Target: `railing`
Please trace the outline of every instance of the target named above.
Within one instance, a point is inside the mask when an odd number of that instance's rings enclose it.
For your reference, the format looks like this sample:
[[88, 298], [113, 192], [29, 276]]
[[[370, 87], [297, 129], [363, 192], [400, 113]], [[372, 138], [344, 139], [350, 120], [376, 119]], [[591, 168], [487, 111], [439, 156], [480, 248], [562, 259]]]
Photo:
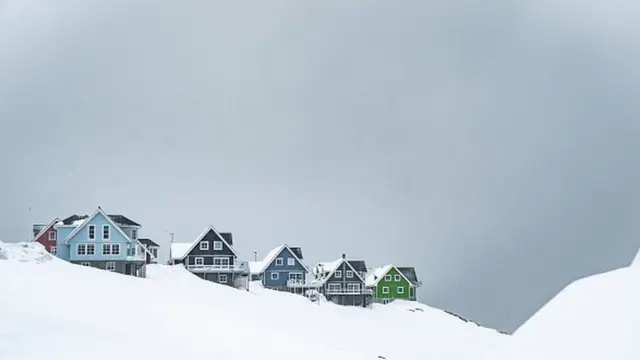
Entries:
[[368, 295], [373, 294], [373, 293], [372, 289], [364, 288], [342, 288], [338, 289], [334, 288], [327, 288], [326, 290], [326, 294], [329, 295]]
[[295, 279], [291, 279], [287, 281], [287, 285], [288, 287], [297, 288], [315, 288], [320, 287], [321, 283], [315, 280], [308, 281]]
[[234, 264], [200, 265], [186, 265], [187, 270], [194, 272], [245, 272], [246, 268], [243, 264]]

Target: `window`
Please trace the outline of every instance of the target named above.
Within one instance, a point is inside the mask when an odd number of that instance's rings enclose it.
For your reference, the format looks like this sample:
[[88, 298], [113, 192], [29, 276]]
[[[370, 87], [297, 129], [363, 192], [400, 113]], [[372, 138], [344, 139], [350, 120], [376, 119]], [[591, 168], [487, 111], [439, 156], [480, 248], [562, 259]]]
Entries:
[[92, 265], [88, 262], [81, 262], [81, 265], [86, 267], [90, 267]]
[[349, 278], [353, 278], [354, 274], [353, 271], [349, 270], [347, 270], [346, 273], [346, 277]]
[[214, 250], [218, 251], [223, 250], [223, 245], [222, 241], [214, 241], [213, 248], [214, 246]]
[[106, 269], [108, 271], [115, 271], [116, 269], [116, 267], [115, 262], [106, 262], [105, 270]]
[[385, 281], [392, 281], [392, 275], [385, 275]]
[[108, 225], [103, 225], [102, 232], [102, 239], [105, 240], [109, 240], [110, 238], [110, 226]]
[[288, 266], [295, 266], [295, 258], [288, 258], [287, 263], [288, 261]]
[[347, 291], [351, 293], [359, 293], [360, 291], [360, 284], [358, 283], [348, 283], [347, 286]]
[[209, 242], [207, 241], [204, 241], [200, 242], [200, 250], [209, 250]]
[[283, 264], [283, 258], [277, 258], [276, 261], [276, 266], [282, 266]]
[[271, 272], [270, 275], [271, 280], [278, 280], [279, 278], [279, 273], [277, 272]]
[[120, 255], [120, 244], [111, 244], [112, 250], [111, 248], [112, 255]]
[[[120, 255], [120, 244], [102, 244], [102, 255], [108, 255], [106, 256], [113, 255]], [[92, 245], [94, 244], [89, 244]]]
[[95, 225], [89, 225], [88, 230], [88, 236], [89, 240], [95, 240]]
[[102, 255], [111, 255], [111, 245], [113, 244], [102, 244]]
[[86, 244], [78, 244], [77, 247], [77, 255], [80, 256], [85, 256], [86, 254]]
[[289, 277], [288, 275], [289, 280], [302, 281], [304, 280], [303, 275], [303, 273], [297, 272], [296, 272], [289, 273]]
[[49, 234], [49, 241], [55, 241], [56, 239], [56, 232], [54, 231], [50, 231]]
[[150, 247], [150, 251], [153, 256], [153, 257], [157, 258], [158, 256], [158, 249], [156, 247], [152, 247], [151, 249]]
[[395, 275], [395, 279], [393, 279], [397, 282], [400, 282], [401, 280], [401, 275], [397, 274]]
[[218, 278], [220, 284], [221, 283], [227, 283], [227, 275], [225, 274], [220, 274]]
[[387, 286], [383, 286], [382, 289], [382, 293], [385, 294], [389, 294], [389, 287]]
[[341, 284], [337, 283], [329, 283], [328, 286], [328, 291], [331, 292], [337, 292], [341, 291]]
[[137, 240], [137, 229], [132, 229], [131, 234], [131, 239], [133, 240]]
[[57, 250], [56, 246], [51, 246], [50, 251], [50, 252], [52, 255], [56, 255], [57, 254]]
[[86, 244], [86, 255], [95, 255], [95, 244]]
[[228, 267], [230, 263], [230, 261], [228, 257], [215, 257], [213, 258], [214, 262], [214, 265], [224, 267]]
[[397, 288], [397, 293], [400, 294], [404, 294], [404, 287], [400, 286], [398, 287]]
[[202, 257], [196, 257], [195, 260], [195, 265], [200, 266], [204, 265], [204, 258]]
[[337, 278], [341, 278], [342, 276], [342, 271], [340, 270], [336, 270], [335, 273], [335, 277]]

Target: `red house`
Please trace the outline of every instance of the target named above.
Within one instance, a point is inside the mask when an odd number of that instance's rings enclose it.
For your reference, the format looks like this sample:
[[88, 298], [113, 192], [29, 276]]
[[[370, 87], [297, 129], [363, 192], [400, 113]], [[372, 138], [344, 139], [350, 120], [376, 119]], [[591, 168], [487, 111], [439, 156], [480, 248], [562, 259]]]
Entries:
[[41, 224], [37, 224], [33, 225], [33, 229], [34, 237], [33, 241], [37, 242], [43, 245], [49, 253], [56, 256], [56, 247], [57, 233], [56, 226], [60, 220], [56, 217], [51, 223], [47, 225]]

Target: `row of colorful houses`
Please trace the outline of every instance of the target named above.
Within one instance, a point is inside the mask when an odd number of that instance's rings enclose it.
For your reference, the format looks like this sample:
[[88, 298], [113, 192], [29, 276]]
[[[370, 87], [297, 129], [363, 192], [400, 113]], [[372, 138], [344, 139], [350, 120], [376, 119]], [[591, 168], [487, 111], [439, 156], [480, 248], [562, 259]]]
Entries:
[[[336, 304], [366, 307], [375, 301], [384, 303], [398, 299], [417, 300], [417, 290], [422, 284], [417, 277], [415, 268], [397, 266], [390, 264], [376, 268], [369, 268], [363, 259], [350, 259], [344, 254], [332, 261], [322, 262], [309, 266], [304, 262], [302, 248], [281, 244], [270, 250], [262, 260], [243, 261], [235, 250], [232, 233], [218, 231], [210, 225], [193, 241], [185, 243], [171, 242], [168, 264], [184, 266], [189, 272], [203, 279], [238, 288], [247, 288], [252, 281], [260, 281], [265, 288], [302, 294], [314, 300], [322, 296]], [[127, 217], [117, 214], [108, 214], [100, 207], [90, 215], [73, 215], [63, 219], [57, 218], [47, 224], [33, 224], [34, 241], [41, 243], [50, 253], [62, 259], [78, 265], [94, 267], [127, 275], [145, 277], [146, 264], [157, 263], [160, 246], [150, 239], [138, 237], [143, 226]]]

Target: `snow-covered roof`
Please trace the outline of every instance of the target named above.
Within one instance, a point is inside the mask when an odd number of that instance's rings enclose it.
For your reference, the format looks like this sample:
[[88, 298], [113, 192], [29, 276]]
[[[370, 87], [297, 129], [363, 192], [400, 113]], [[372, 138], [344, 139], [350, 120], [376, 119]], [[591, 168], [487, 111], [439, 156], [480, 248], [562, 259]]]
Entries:
[[251, 276], [252, 275], [258, 275], [260, 274], [263, 267], [263, 265], [262, 261], [249, 261], [249, 267]]
[[40, 229], [40, 231], [34, 237], [33, 241], [37, 240], [42, 234], [50, 229], [50, 228], [59, 223], [59, 219], [57, 218], [55, 218], [50, 224], [46, 225]]
[[344, 260], [343, 258], [339, 258], [339, 259], [329, 262], [318, 262], [315, 267], [314, 265], [313, 271], [314, 275], [319, 275], [333, 272], [336, 269], [341, 265]]
[[171, 246], [171, 256], [172, 260], [176, 260], [181, 259], [184, 257], [191, 247], [193, 243], [172, 243]]
[[[257, 262], [261, 264], [261, 268], [255, 273], [258, 274], [263, 273], [266, 269], [284, 249], [288, 249], [289, 251], [300, 264], [304, 267], [307, 272], [309, 271], [302, 261], [298, 256], [294, 250], [286, 244], [282, 244], [270, 250], [261, 262]], [[253, 265], [257, 267], [259, 265], [255, 264]]]
[[379, 279], [387, 273], [393, 266], [394, 265], [384, 265], [386, 266], [379, 267], [374, 269], [367, 273], [365, 280], [365, 285], [368, 286], [375, 286], [375, 283], [376, 285], [378, 279]]
[[638, 267], [640, 267], [640, 249], [639, 249], [633, 261], [632, 260], [631, 266]]
[[171, 250], [171, 260], [180, 260], [184, 258], [210, 231], [213, 231], [220, 240], [224, 242], [233, 253], [237, 257], [239, 257], [237, 253], [229, 242], [211, 225], [206, 228], [194, 242], [190, 243], [172, 243]]
[[111, 225], [117, 231], [129, 242], [131, 242], [130, 238], [103, 210], [99, 205], [97, 209], [93, 214], [87, 218], [80, 219], [73, 221], [74, 225], [78, 221], [78, 226], [66, 237], [65, 242], [66, 244], [71, 239], [87, 224], [100, 213]]

